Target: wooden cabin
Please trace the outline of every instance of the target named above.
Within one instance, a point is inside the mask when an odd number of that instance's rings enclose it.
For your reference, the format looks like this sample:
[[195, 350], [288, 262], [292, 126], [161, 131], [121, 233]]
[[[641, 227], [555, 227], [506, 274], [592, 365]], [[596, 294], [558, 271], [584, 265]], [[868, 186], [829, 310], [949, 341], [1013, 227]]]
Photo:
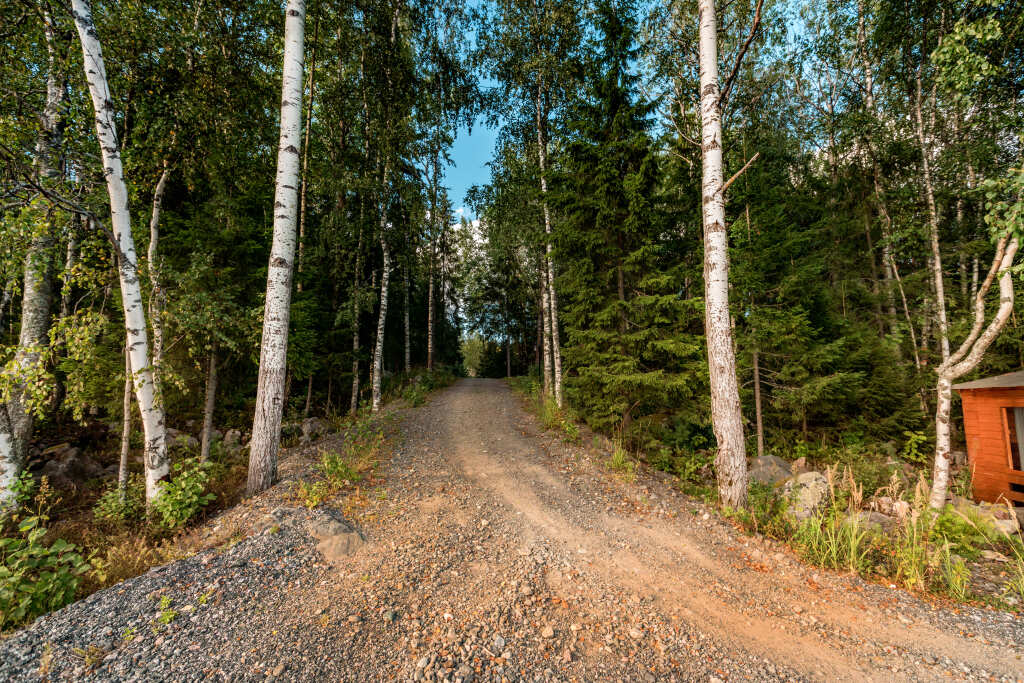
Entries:
[[973, 494], [976, 501], [1000, 502], [1009, 501], [1015, 506], [1024, 506], [1024, 468], [1021, 463], [1024, 452], [1024, 370], [1002, 375], [957, 384], [952, 387], [959, 392], [962, 400], [965, 433], [969, 463], [973, 474]]

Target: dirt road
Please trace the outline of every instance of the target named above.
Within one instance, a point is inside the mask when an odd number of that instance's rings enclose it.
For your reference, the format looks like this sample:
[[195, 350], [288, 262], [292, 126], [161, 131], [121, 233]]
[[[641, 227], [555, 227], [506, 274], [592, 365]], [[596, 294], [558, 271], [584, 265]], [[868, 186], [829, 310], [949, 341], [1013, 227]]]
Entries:
[[[785, 551], [743, 535], [699, 502], [675, 492], [664, 479], [642, 472], [634, 483], [615, 478], [602, 464], [606, 455], [544, 433], [502, 381], [464, 380], [433, 397], [425, 407], [400, 411], [396, 451], [376, 486], [349, 497], [340, 508], [367, 540], [324, 557], [309, 532], [316, 513], [278, 508], [273, 515], [281, 522], [220, 555], [206, 553], [115, 587], [48, 617], [0, 646], [10, 676], [36, 679], [45, 644], [58, 653], [84, 647], [102, 614], [112, 634], [155, 615], [154, 594], [172, 596], [175, 605], [197, 605], [179, 620], [130, 641], [104, 642], [100, 664], [52, 662], [47, 675], [55, 679], [194, 679], [568, 681], [1024, 679], [1024, 624], [1009, 614], [926, 604], [905, 593], [801, 565]], [[251, 503], [254, 520], [282, 502], [279, 492]]]

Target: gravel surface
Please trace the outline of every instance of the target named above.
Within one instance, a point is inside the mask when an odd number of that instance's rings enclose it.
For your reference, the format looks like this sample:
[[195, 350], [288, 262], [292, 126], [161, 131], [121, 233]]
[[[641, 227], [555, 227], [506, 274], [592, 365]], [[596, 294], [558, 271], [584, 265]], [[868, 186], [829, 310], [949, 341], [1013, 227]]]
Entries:
[[[967, 679], [1024, 680], [1024, 624], [1013, 614], [926, 603], [902, 591], [803, 566], [779, 546], [744, 535], [700, 503], [673, 490], [664, 476], [644, 471], [631, 483], [615, 477], [602, 465], [607, 455], [544, 433], [502, 381], [465, 379], [433, 397], [425, 407], [399, 411], [393, 453], [373, 481], [312, 512], [288, 500], [286, 481], [213, 523], [213, 528], [245, 529], [247, 538], [147, 572], [45, 617], [0, 643], [0, 680], [235, 680], [568, 681], [905, 680]], [[291, 454], [281, 467], [286, 477], [307, 475], [315, 448]]]

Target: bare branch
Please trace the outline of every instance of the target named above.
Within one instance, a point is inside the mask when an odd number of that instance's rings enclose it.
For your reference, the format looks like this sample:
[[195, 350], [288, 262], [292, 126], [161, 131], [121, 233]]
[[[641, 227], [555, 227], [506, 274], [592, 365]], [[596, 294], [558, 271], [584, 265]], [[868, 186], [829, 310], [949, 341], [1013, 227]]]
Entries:
[[741, 176], [753, 163], [759, 156], [759, 152], [755, 152], [755, 154], [746, 162], [742, 168], [738, 171], [724, 183], [721, 191], [723, 194], [727, 191], [731, 184]]
[[719, 107], [723, 107], [728, 98], [731, 89], [738, 74], [738, 70], [747, 51], [752, 43], [760, 25], [762, 11], [764, 0], [758, 0], [755, 12], [753, 23], [746, 39], [737, 54], [732, 68], [719, 95]]

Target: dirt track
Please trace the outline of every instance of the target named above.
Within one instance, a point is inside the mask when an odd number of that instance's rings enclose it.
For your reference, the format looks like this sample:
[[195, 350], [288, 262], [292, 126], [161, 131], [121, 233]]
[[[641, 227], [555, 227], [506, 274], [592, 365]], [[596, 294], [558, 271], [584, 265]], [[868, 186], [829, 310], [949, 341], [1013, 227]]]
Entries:
[[[118, 586], [52, 616], [0, 646], [0, 656], [17, 655], [23, 678], [36, 678], [34, 667], [44, 640], [60, 650], [82, 645], [87, 610], [107, 614], [111, 630], [122, 632], [136, 593], [151, 595], [154, 580], [180, 605], [193, 601], [201, 588], [217, 584], [211, 604], [170, 625], [164, 638], [112, 645], [112, 656], [96, 668], [55, 668], [52, 677], [141, 678], [395, 680], [851, 680], [1024, 679], [1024, 624], [1009, 614], [969, 609], [954, 611], [921, 602], [905, 593], [800, 565], [786, 552], [743, 535], [699, 502], [676, 493], [663, 478], [643, 473], [631, 484], [610, 474], [593, 448], [567, 445], [541, 429], [502, 381], [465, 380], [434, 396], [425, 407], [400, 411], [398, 446], [377, 487], [338, 503], [368, 539], [354, 554], [324, 560], [302, 523], [283, 524], [281, 533], [257, 535], [223, 556], [196, 556], [186, 571], [165, 570]], [[279, 493], [250, 502], [255, 518], [281, 502]]]

